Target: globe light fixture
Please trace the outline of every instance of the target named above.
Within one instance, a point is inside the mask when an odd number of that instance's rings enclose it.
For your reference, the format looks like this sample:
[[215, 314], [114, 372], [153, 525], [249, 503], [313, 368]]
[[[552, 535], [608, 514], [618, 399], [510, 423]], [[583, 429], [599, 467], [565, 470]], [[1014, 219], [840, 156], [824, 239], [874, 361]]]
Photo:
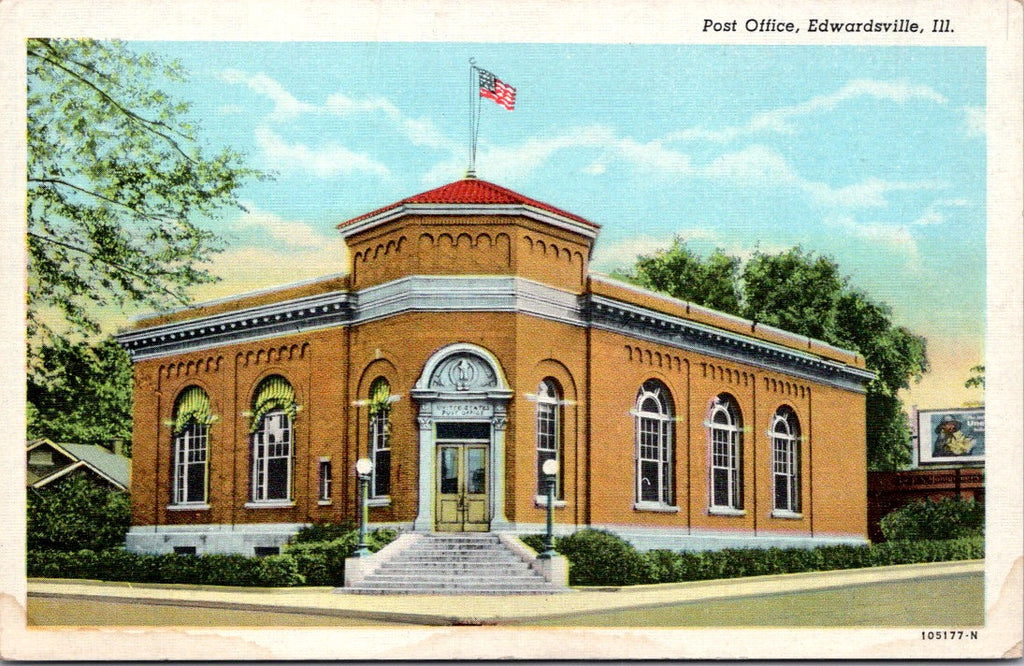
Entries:
[[544, 551], [537, 556], [542, 559], [550, 559], [556, 555], [553, 545], [553, 523], [554, 491], [556, 483], [556, 479], [559, 468], [558, 463], [555, 459], [548, 459], [542, 465], [541, 470], [545, 477], [547, 487], [546, 518], [546, 531], [544, 541]]
[[370, 478], [373, 468], [373, 462], [367, 458], [361, 458], [356, 461], [355, 469], [359, 480], [361, 507], [359, 529], [359, 540], [354, 556], [357, 557], [365, 557], [371, 555], [366, 542], [366, 527], [368, 520], [368, 489]]

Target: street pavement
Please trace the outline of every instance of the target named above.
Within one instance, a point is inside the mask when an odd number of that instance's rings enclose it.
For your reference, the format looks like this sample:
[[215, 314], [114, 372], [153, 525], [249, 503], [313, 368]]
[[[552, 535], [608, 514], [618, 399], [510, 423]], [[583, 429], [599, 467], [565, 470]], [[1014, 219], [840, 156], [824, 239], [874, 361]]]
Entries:
[[29, 599], [101, 602], [196, 609], [202, 608], [294, 614], [393, 623], [447, 626], [521, 624], [583, 614], [662, 607], [700, 601], [726, 600], [904, 581], [935, 579], [984, 573], [984, 560], [974, 560], [872, 568], [614, 588], [577, 588], [569, 592], [551, 595], [360, 595], [340, 593], [332, 588], [235, 588], [231, 587], [124, 583], [54, 579], [29, 579], [28, 588]]

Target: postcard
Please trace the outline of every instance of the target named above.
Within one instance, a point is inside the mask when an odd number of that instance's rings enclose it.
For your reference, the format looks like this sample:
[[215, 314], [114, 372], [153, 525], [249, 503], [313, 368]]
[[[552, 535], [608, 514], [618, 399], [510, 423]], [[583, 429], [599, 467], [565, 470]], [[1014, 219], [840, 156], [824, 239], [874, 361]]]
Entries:
[[30, 661], [122, 660], [985, 659], [1022, 657], [1022, 126], [1022, 13], [1020, 3], [795, 2], [477, 2], [96, 2], [75, 6], [43, 0], [0, 3], [3, 58], [4, 412], [15, 440], [4, 447], [2, 657]]

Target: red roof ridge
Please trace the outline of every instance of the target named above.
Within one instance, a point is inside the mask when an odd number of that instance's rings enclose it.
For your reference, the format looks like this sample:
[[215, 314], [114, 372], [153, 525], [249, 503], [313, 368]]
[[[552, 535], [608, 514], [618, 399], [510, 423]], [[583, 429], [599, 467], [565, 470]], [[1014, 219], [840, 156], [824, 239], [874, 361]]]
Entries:
[[359, 216], [337, 225], [339, 229], [347, 227], [390, 210], [409, 204], [502, 205], [527, 205], [595, 228], [601, 228], [597, 224], [577, 215], [538, 200], [527, 197], [512, 190], [488, 181], [472, 178], [465, 178], [460, 180], [414, 195]]

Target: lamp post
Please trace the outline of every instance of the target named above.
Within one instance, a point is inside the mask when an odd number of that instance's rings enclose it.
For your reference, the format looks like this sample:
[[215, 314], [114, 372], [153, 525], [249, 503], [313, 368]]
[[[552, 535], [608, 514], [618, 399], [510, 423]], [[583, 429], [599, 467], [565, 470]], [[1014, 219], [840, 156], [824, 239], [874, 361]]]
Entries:
[[357, 557], [365, 557], [371, 555], [366, 542], [366, 525], [368, 521], [368, 488], [370, 479], [370, 475], [373, 469], [373, 464], [371, 460], [367, 458], [360, 458], [356, 463], [356, 472], [359, 480], [360, 488], [360, 507], [359, 540], [354, 556]]
[[546, 532], [544, 540], [544, 551], [538, 555], [539, 558], [546, 559], [550, 559], [556, 555], [553, 544], [553, 521], [554, 493], [558, 464], [555, 459], [547, 459], [542, 466], [542, 473], [546, 476], [547, 493]]

